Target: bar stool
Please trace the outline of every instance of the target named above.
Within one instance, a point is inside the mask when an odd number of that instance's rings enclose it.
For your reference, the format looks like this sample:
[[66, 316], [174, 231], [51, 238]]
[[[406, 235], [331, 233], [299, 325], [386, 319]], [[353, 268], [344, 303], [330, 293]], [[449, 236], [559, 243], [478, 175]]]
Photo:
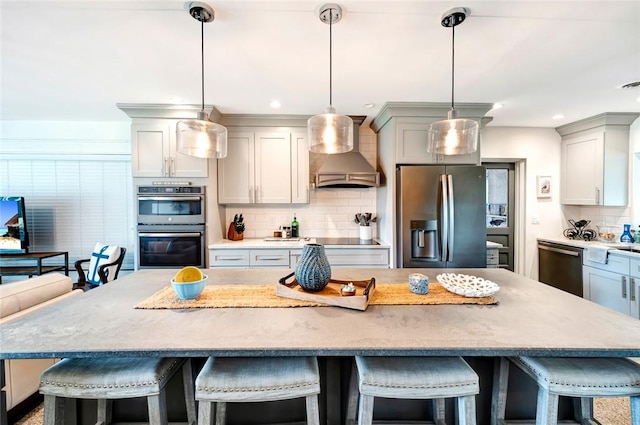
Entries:
[[39, 390], [44, 396], [44, 424], [49, 425], [64, 423], [64, 412], [65, 398], [73, 399], [72, 406], [75, 405], [75, 399], [98, 399], [97, 422], [107, 425], [111, 420], [111, 400], [141, 397], [146, 397], [148, 405], [149, 423], [153, 425], [167, 425], [167, 416], [165, 386], [178, 370], [182, 370], [187, 415], [189, 424], [196, 424], [196, 414], [191, 359], [171, 358], [67, 358], [51, 366], [41, 374]]
[[576, 420], [583, 424], [593, 422], [593, 397], [630, 397], [632, 425], [640, 425], [640, 365], [626, 358], [555, 358], [522, 356], [520, 357], [501, 358], [494, 374], [494, 384], [492, 398], [492, 425], [506, 424], [505, 415], [510, 362], [514, 364], [535, 380], [538, 386], [536, 417], [536, 425], [557, 425], [559, 396], [576, 397], [575, 403]]
[[460, 357], [368, 357], [356, 356], [350, 384], [346, 423], [354, 424], [356, 414], [356, 403], [359, 408], [358, 425], [368, 425], [372, 423], [373, 417], [374, 397], [405, 399], [433, 399], [434, 421], [437, 425], [445, 424], [445, 398], [457, 398], [458, 425], [474, 425], [476, 421], [475, 395], [479, 393], [479, 378], [472, 368]]
[[319, 417], [318, 396], [320, 392], [320, 380], [318, 366], [316, 357], [287, 357], [241, 358], [210, 357], [196, 379], [196, 398], [199, 402], [198, 420], [200, 425], [210, 425], [212, 417], [212, 405], [216, 403], [215, 425], [224, 425], [226, 421], [226, 404], [230, 402], [240, 403], [245, 402], [259, 402], [283, 400], [305, 397], [307, 422], [310, 425], [319, 425], [320, 421]]

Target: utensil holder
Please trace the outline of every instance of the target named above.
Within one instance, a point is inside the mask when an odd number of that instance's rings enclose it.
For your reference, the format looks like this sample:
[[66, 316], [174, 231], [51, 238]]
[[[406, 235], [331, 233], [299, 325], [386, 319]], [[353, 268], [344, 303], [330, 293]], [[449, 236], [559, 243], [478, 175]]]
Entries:
[[360, 231], [359, 235], [359, 239], [364, 240], [371, 240], [372, 238], [372, 226], [359, 226], [359, 231]]
[[239, 233], [236, 231], [234, 223], [230, 223], [228, 231], [227, 236], [229, 240], [236, 241], [243, 240], [243, 233]]

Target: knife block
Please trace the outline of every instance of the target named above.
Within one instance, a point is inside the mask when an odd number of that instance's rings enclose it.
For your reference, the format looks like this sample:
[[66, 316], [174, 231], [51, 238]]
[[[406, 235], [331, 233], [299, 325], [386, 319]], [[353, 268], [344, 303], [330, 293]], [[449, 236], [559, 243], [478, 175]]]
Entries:
[[243, 233], [239, 233], [236, 231], [234, 223], [230, 223], [227, 235], [228, 240], [236, 241], [243, 240]]

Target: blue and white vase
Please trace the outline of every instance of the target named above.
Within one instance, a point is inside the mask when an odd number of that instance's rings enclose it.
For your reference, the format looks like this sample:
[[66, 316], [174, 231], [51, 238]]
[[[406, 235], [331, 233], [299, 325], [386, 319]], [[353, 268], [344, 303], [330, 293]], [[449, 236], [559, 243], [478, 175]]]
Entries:
[[312, 292], [318, 292], [325, 288], [331, 277], [331, 269], [322, 244], [307, 244], [303, 246], [303, 251], [294, 271], [297, 282], [305, 291]]

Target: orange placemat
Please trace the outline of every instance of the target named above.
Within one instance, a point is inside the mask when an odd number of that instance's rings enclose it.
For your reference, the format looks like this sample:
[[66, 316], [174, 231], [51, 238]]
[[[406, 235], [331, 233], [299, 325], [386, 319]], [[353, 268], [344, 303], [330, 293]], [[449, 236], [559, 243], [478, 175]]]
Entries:
[[[200, 296], [192, 300], [180, 300], [169, 285], [134, 307], [138, 309], [174, 309], [197, 308], [265, 308], [288, 307], [329, 306], [325, 304], [299, 300], [277, 296], [273, 283], [260, 285], [207, 285]], [[451, 293], [445, 289], [437, 282], [430, 282], [429, 287], [429, 293], [425, 295], [419, 295], [411, 293], [408, 288], [408, 284], [382, 283], [376, 283], [376, 290], [369, 305], [427, 305], [450, 304], [475, 304], [486, 305], [497, 304], [498, 300], [494, 296], [484, 297], [466, 297]]]

